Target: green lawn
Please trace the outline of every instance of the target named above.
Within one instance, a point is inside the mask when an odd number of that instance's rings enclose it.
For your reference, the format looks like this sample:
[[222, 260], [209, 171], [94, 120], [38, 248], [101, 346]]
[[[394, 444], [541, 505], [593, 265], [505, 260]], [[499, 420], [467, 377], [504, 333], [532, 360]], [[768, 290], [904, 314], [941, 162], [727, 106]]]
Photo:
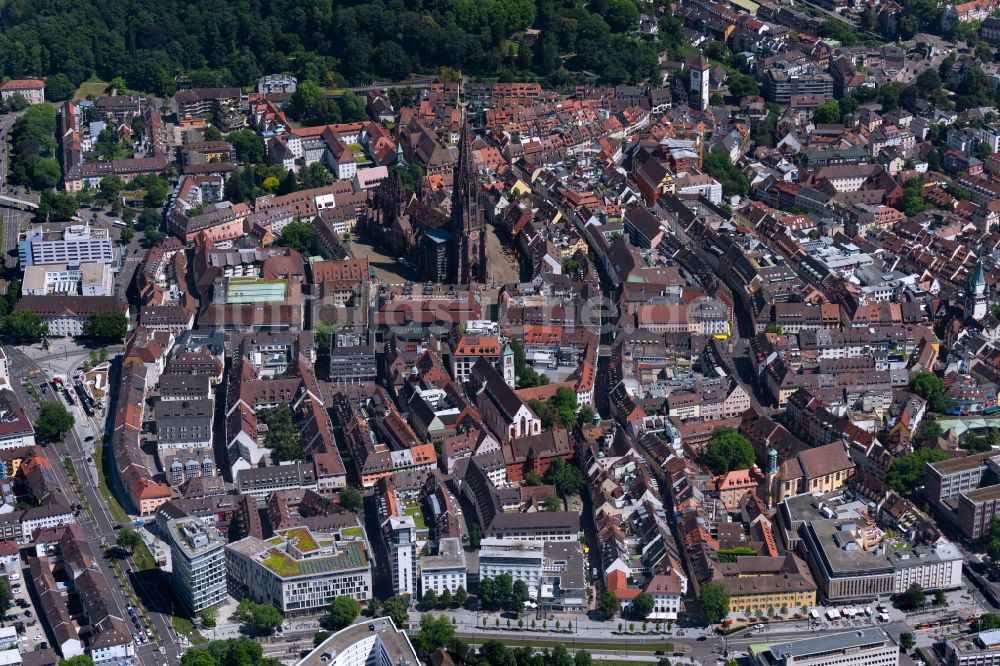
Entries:
[[73, 97], [73, 101], [79, 101], [85, 99], [89, 95], [99, 96], [104, 95], [108, 84], [95, 76], [89, 80], [82, 83], [76, 91]]
[[114, 519], [121, 523], [132, 522], [127, 513], [117, 500], [106, 483], [106, 477], [104, 468], [105, 462], [103, 454], [103, 440], [99, 438], [96, 443], [94, 455], [97, 461], [98, 476], [99, 482], [99, 490]]
[[137, 570], [141, 571], [158, 568], [156, 561], [145, 542], [141, 542], [136, 548], [132, 556]]
[[418, 530], [426, 529], [426, 525], [421, 508], [418, 504], [414, 503], [408, 503], [410, 504], [404, 505], [403, 514], [413, 518], [415, 525]]
[[194, 633], [196, 629], [192, 621], [182, 616], [174, 616], [172, 619], [172, 626], [177, 633], [186, 635]]
[[363, 529], [359, 526], [355, 527], [347, 528], [341, 531], [341, 536], [343, 537], [360, 538], [364, 536]]

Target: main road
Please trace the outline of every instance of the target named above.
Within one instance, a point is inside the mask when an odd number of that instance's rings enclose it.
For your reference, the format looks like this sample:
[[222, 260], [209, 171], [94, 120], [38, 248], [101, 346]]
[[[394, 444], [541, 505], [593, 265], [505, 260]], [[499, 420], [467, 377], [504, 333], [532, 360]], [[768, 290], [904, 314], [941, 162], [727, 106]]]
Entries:
[[[93, 460], [89, 453], [93, 449], [86, 439], [100, 437], [103, 429], [100, 424], [89, 418], [77, 406], [70, 408], [75, 418], [74, 425], [61, 442], [46, 445], [46, 451], [64, 493], [74, 505], [85, 500], [91, 510], [93, 518], [85, 511], [80, 513], [78, 518], [101, 570], [109, 582], [117, 613], [126, 618], [129, 599], [110, 565], [103, 556], [105, 546], [116, 544], [116, 523], [98, 487], [99, 480], [96, 466], [100, 461]], [[161, 646], [152, 641], [136, 645], [136, 655], [141, 666], [160, 666], [165, 663], [179, 663], [181, 651], [172, 629], [170, 617], [159, 611], [170, 610], [157, 589], [138, 576], [131, 558], [123, 561], [123, 568], [131, 584], [140, 588], [135, 590], [136, 596], [145, 600], [152, 599], [158, 608], [147, 610], [147, 617], [157, 632]], [[27, 378], [29, 371], [36, 370], [36, 378], [46, 378], [49, 374], [19, 348], [8, 346], [4, 348], [8, 358], [11, 378]], [[34, 423], [38, 415], [38, 406], [19, 381], [13, 381], [12, 388], [29, 419]], [[62, 463], [68, 457], [77, 473], [83, 497], [79, 496]], [[43, 398], [60, 400], [50, 391]]]

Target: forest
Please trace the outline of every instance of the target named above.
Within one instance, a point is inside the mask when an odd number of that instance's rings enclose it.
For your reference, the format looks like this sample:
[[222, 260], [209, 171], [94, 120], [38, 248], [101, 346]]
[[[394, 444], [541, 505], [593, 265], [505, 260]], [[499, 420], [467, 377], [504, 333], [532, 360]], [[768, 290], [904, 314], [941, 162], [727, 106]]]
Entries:
[[[250, 85], [263, 73], [287, 72], [330, 88], [375, 80], [403, 80], [415, 74], [435, 74], [442, 67], [460, 68], [466, 75], [513, 79], [536, 78], [556, 86], [573, 82], [570, 72], [592, 75], [609, 82], [641, 81], [656, 73], [657, 47], [647, 38], [635, 37], [640, 7], [629, 0], [517, 0], [191, 0], [187, 2], [159, 2], [152, 0], [0, 0], [0, 74], [13, 77], [65, 75], [75, 86], [95, 75], [106, 81], [121, 75], [130, 88], [162, 95], [173, 94], [176, 75], [189, 76], [195, 86]], [[525, 38], [525, 28], [541, 29], [540, 39]]]

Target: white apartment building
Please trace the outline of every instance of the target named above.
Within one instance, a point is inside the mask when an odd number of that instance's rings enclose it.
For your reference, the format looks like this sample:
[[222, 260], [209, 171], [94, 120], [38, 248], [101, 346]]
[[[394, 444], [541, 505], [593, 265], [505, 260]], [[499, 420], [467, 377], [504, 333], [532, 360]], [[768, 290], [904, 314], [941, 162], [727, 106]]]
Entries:
[[921, 546], [888, 552], [888, 557], [895, 570], [894, 589], [895, 595], [904, 592], [914, 583], [926, 590], [947, 590], [962, 587], [962, 572], [963, 556], [951, 542], [942, 539], [932, 547]]
[[88, 262], [70, 270], [65, 264], [58, 264], [27, 267], [24, 272], [21, 290], [22, 295], [77, 294], [87, 296], [109, 296], [113, 294], [113, 277], [109, 264], [92, 262]]
[[371, 598], [372, 584], [371, 563], [363, 541], [337, 542], [332, 534], [314, 534], [308, 527], [296, 527], [278, 531], [271, 539], [264, 541], [251, 536], [226, 546], [226, 565], [230, 591], [239, 598], [249, 598], [258, 603], [272, 602], [288, 617], [324, 609], [336, 596], [350, 596], [363, 603]]
[[826, 634], [789, 642], [751, 646], [750, 656], [758, 666], [899, 666], [899, 647], [877, 626], [843, 633]]
[[394, 595], [416, 598], [417, 538], [415, 522], [411, 515], [399, 516], [390, 516], [383, 525], [383, 535], [390, 558], [390, 565]]
[[543, 542], [525, 542], [506, 539], [485, 538], [480, 541], [479, 559], [480, 569], [480, 580], [487, 577], [494, 578], [501, 574], [510, 574], [514, 581], [521, 580], [526, 584], [532, 598], [537, 598], [544, 560]]
[[227, 593], [225, 558], [225, 543], [216, 529], [193, 517], [187, 517], [168, 521], [167, 535], [171, 546], [172, 564], [172, 586], [181, 602], [192, 616], [225, 600]]
[[115, 259], [114, 244], [108, 229], [92, 228], [87, 225], [66, 226], [61, 232], [53, 232], [38, 228], [28, 231], [18, 243], [18, 252], [20, 265], [26, 267], [40, 265], [60, 264], [75, 267], [88, 262], [111, 264]]
[[396, 628], [390, 617], [384, 617], [352, 625], [333, 634], [294, 666], [419, 666], [420, 662], [405, 632]]
[[464, 549], [462, 547], [460, 538], [446, 538], [439, 541], [437, 555], [422, 557], [420, 561], [420, 578], [421, 596], [432, 590], [439, 596], [447, 589], [453, 596], [460, 587], [467, 590], [467, 567]]
[[515, 581], [520, 580], [527, 585], [530, 597], [548, 608], [565, 610], [582, 609], [585, 599], [585, 584], [583, 568], [583, 554], [579, 543], [522, 541], [508, 539], [486, 538], [479, 543], [480, 580], [485, 577], [493, 578], [501, 574], [509, 574]]

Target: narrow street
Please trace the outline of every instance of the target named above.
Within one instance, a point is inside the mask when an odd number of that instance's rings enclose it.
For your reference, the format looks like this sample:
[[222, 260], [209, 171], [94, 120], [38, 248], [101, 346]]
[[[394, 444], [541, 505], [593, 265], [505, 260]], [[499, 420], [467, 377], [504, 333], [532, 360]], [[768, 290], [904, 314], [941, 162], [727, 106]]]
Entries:
[[[87, 510], [82, 511], [77, 518], [83, 528], [92, 551], [97, 555], [104, 554], [104, 545], [114, 545], [116, 522], [98, 489], [97, 461], [89, 462], [84, 443], [87, 439], [101, 436], [103, 428], [85, 415], [78, 406], [70, 408], [76, 420], [74, 426], [66, 435], [63, 441], [47, 445], [45, 449], [63, 491], [73, 504], [85, 501], [93, 513], [93, 522]], [[136, 654], [142, 666], [158, 666], [163, 663], [165, 653], [168, 663], [176, 663], [182, 654], [170, 625], [169, 608], [156, 588], [139, 575], [131, 558], [120, 561], [130, 583], [149, 611], [148, 616], [163, 645], [163, 653], [154, 641], [136, 645]], [[118, 614], [127, 620], [128, 597], [108, 561], [99, 555], [95, 560], [110, 584]], [[27, 357], [19, 348], [5, 347], [12, 377], [27, 377], [29, 370], [38, 369], [45, 377], [45, 369]], [[33, 423], [38, 417], [38, 407], [19, 382], [13, 382], [12, 388], [27, 416]], [[69, 458], [79, 478], [84, 497], [78, 495], [63, 464], [64, 458]], [[50, 392], [44, 399], [59, 399]]]

